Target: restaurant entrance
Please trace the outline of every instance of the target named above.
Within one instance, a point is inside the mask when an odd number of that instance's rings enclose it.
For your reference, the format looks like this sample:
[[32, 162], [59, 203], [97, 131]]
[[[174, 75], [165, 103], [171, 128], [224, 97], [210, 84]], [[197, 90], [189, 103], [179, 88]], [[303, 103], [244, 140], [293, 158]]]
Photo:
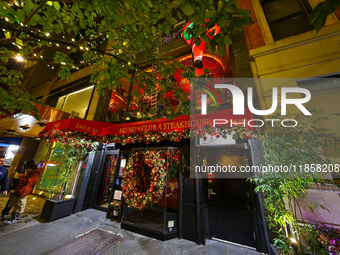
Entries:
[[255, 217], [255, 206], [256, 198], [254, 194], [254, 187], [242, 174], [237, 172], [241, 166], [249, 164], [248, 159], [248, 151], [243, 148], [232, 148], [227, 146], [225, 147], [209, 148], [209, 150], [202, 150], [202, 154], [203, 165], [236, 166], [236, 172], [224, 173], [211, 172], [207, 174], [207, 178], [203, 182], [203, 190], [206, 196], [208, 211], [207, 231], [209, 237], [219, 239], [252, 247], [256, 247], [255, 225], [254, 221]]

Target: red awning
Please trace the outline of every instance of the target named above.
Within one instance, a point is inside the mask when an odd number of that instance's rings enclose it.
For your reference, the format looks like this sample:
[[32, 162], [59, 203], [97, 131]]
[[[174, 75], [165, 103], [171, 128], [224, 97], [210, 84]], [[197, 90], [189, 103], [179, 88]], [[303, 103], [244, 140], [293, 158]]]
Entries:
[[95, 134], [97, 135], [101, 134], [103, 128], [114, 125], [115, 124], [104, 122], [94, 121], [79, 119], [72, 118], [68, 118], [68, 119], [61, 120], [47, 123], [45, 127], [42, 131], [43, 132], [47, 132], [51, 130], [70, 130], [74, 131], [85, 132], [91, 134]]
[[153, 121], [149, 120], [130, 123], [126, 123], [113, 125], [109, 126], [103, 128], [102, 133], [103, 136], [108, 135], [117, 135], [115, 136], [129, 135], [132, 133], [150, 131], [159, 131], [163, 132], [174, 131], [178, 131], [182, 132], [184, 129], [197, 128], [202, 128], [206, 126], [212, 126], [214, 118], [215, 119], [227, 120], [229, 124], [231, 119], [235, 123], [242, 123], [244, 119], [245, 121], [252, 119], [252, 114], [249, 109], [245, 108], [245, 115], [233, 115], [232, 109], [221, 110], [216, 113], [211, 113], [207, 115], [196, 114], [190, 117], [186, 116], [180, 116], [175, 119], [171, 120], [167, 118], [158, 119]]
[[[190, 117], [186, 116], [180, 116], [175, 119], [171, 120], [167, 118], [158, 119], [153, 121], [149, 120], [129, 123], [116, 124], [104, 122], [86, 120], [71, 118], [63, 120], [47, 123], [42, 133], [52, 130], [69, 130], [88, 133], [92, 135], [114, 135], [118, 136], [127, 135], [138, 132], [157, 131], [163, 132], [176, 131], [182, 132], [185, 129], [189, 129], [202, 128], [206, 126], [213, 126], [213, 119], [226, 120], [230, 125], [231, 119], [235, 125], [236, 124], [241, 125], [245, 120], [245, 123], [252, 118], [252, 113], [245, 107], [245, 115], [233, 115], [232, 109], [221, 110], [216, 113], [211, 113], [206, 115], [196, 114]], [[218, 123], [224, 122], [222, 120]]]

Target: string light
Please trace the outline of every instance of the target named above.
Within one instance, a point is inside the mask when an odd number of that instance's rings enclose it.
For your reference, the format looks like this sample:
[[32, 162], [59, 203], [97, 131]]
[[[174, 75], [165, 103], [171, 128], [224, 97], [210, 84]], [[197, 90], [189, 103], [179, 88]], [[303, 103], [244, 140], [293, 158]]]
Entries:
[[45, 35], [46, 35], [46, 37], [50, 36], [50, 33], [47, 32]]
[[15, 57], [18, 62], [23, 62], [25, 59], [19, 54]]

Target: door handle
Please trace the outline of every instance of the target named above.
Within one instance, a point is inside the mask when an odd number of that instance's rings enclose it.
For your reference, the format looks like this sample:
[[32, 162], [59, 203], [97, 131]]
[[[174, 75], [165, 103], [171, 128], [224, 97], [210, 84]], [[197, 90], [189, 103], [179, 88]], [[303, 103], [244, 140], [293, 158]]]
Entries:
[[214, 193], [212, 188], [208, 188], [208, 199], [211, 199], [211, 195], [216, 195], [216, 193]]

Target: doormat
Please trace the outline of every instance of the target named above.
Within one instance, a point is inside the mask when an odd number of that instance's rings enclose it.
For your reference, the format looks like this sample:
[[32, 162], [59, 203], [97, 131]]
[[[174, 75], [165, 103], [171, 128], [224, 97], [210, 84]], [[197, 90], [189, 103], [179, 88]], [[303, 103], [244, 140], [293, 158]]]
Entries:
[[66, 243], [49, 251], [44, 253], [46, 255], [94, 255], [103, 253], [104, 251], [113, 246], [116, 242], [120, 240], [120, 237], [116, 235], [100, 229], [95, 229], [79, 237], [72, 241]]

